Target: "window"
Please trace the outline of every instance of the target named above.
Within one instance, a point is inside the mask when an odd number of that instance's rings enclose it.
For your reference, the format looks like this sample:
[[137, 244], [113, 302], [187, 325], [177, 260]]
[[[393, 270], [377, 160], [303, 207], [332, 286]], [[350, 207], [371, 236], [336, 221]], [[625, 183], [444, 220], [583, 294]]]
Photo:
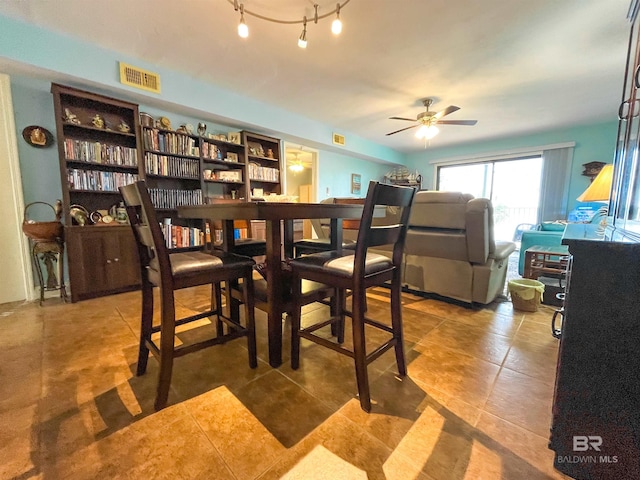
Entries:
[[476, 198], [489, 198], [492, 202], [494, 210], [495, 236], [497, 240], [512, 240], [517, 227], [521, 224], [538, 224], [539, 209], [541, 193], [543, 159], [541, 155], [536, 155], [515, 159], [484, 161], [453, 165], [442, 165], [437, 168], [437, 190], [448, 191], [459, 191], [472, 194]]

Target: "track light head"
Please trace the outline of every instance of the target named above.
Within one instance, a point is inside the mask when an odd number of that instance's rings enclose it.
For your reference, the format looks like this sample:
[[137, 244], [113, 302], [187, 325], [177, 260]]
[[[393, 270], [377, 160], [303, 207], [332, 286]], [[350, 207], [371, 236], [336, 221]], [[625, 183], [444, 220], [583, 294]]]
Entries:
[[306, 16], [304, 17], [303, 30], [298, 40], [298, 46], [303, 49], [306, 49], [307, 45], [306, 34], [306, 29], [307, 21]]
[[240, 3], [240, 22], [238, 26], [238, 35], [242, 38], [247, 38], [249, 34], [249, 30], [248, 27], [245, 22], [244, 15], [244, 5]]
[[331, 28], [332, 32], [334, 35], [338, 35], [341, 33], [342, 29], [342, 23], [340, 19], [340, 5], [338, 2], [336, 9], [336, 18], [333, 20]]

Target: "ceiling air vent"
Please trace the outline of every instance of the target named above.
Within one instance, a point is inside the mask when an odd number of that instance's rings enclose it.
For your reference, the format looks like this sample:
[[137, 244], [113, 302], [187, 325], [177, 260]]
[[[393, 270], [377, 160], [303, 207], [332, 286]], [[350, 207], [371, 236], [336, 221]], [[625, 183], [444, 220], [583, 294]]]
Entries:
[[145, 70], [120, 62], [120, 79], [121, 83], [127, 85], [156, 93], [160, 93], [160, 78], [158, 74]]
[[344, 146], [345, 146], [345, 136], [337, 133], [333, 133], [333, 143], [337, 145]]

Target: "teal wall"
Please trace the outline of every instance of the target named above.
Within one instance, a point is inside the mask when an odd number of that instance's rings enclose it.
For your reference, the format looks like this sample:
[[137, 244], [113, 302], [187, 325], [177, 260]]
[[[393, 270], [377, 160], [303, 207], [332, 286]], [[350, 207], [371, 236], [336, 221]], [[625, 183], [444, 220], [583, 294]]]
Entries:
[[[318, 168], [318, 193], [317, 200], [320, 201], [329, 197], [365, 197], [368, 185], [371, 180], [380, 180], [390, 169], [390, 165], [383, 165], [330, 152], [322, 152], [320, 155], [320, 160]], [[357, 174], [361, 175], [361, 195], [351, 193], [351, 174]]]
[[428, 148], [424, 151], [408, 155], [407, 166], [410, 170], [417, 169], [423, 176], [423, 188], [433, 189], [434, 183], [435, 169], [429, 162], [464, 156], [480, 156], [496, 153], [508, 153], [512, 150], [538, 147], [546, 145], [569, 142], [575, 142], [573, 161], [569, 187], [569, 210], [573, 209], [577, 203], [576, 199], [589, 185], [588, 177], [581, 175], [583, 168], [583, 164], [595, 161], [599, 161], [609, 163], [613, 163], [617, 134], [617, 120], [593, 125], [558, 129], [548, 132], [491, 141], [469, 144], [448, 148]]
[[[37, 124], [55, 132], [50, 82], [54, 81], [132, 101], [153, 115], [165, 113], [176, 126], [185, 121], [194, 125], [203, 120], [211, 130], [216, 123], [222, 131], [246, 129], [275, 136], [296, 144], [303, 144], [319, 150], [319, 178], [317, 199], [333, 196], [351, 196], [351, 173], [360, 173], [364, 190], [370, 179], [379, 179], [395, 165], [406, 164], [411, 171], [417, 170], [424, 176], [424, 188], [432, 188], [433, 168], [428, 161], [466, 155], [472, 155], [572, 141], [576, 143], [570, 186], [570, 198], [575, 198], [587, 187], [588, 179], [581, 175], [582, 164], [592, 161], [612, 161], [617, 127], [614, 121], [597, 125], [560, 129], [545, 133], [464, 145], [453, 148], [429, 148], [425, 151], [407, 155], [345, 132], [347, 147], [336, 147], [331, 141], [334, 128], [302, 116], [226, 90], [178, 72], [172, 71], [49, 31], [0, 15], [0, 58], [37, 72], [33, 77], [11, 75], [25, 203], [36, 200], [52, 202], [61, 195], [58, 164], [55, 148], [35, 149], [21, 140], [20, 133], [25, 126]], [[162, 80], [162, 93], [158, 95], [123, 86], [119, 82], [118, 61], [123, 61], [159, 73]]]
[[50, 131], [56, 137], [56, 129], [52, 96], [49, 91], [50, 83], [36, 79], [11, 77], [11, 91], [13, 102], [22, 185], [25, 205], [35, 201], [42, 201], [51, 204], [62, 197], [57, 141], [49, 148], [36, 148], [29, 145], [22, 137], [21, 133], [24, 128], [31, 125], [39, 125]]
[[[339, 153], [348, 156], [379, 162], [404, 163], [405, 155], [392, 149], [364, 139], [348, 132], [339, 131], [346, 136], [346, 147], [335, 147], [332, 142], [333, 127], [265, 103], [223, 89], [190, 76], [133, 58], [13, 19], [0, 15], [0, 56], [12, 63], [34, 67], [47, 79], [101, 93], [105, 93], [143, 105], [152, 105], [176, 112], [181, 110], [206, 121], [216, 121], [236, 129], [244, 128], [315, 148]], [[122, 61], [160, 74], [162, 91], [160, 95], [128, 87], [119, 83], [118, 61]]]

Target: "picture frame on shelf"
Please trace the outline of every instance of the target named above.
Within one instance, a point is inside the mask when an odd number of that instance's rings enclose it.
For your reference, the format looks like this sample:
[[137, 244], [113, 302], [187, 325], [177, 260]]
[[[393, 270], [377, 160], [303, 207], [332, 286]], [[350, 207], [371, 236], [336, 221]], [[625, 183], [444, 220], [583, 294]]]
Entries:
[[233, 163], [237, 163], [239, 160], [238, 154], [233, 152], [227, 152], [225, 161], [231, 162]]
[[241, 144], [241, 133], [239, 132], [229, 132], [227, 136], [227, 140], [229, 143], [240, 144]]
[[248, 142], [248, 146], [249, 152], [250, 155], [264, 157], [265, 155], [264, 149], [262, 145], [260, 143], [256, 142]]
[[228, 171], [219, 171], [218, 174], [218, 179], [223, 181], [236, 182], [241, 182], [242, 180], [242, 174], [240, 170], [232, 170]]

